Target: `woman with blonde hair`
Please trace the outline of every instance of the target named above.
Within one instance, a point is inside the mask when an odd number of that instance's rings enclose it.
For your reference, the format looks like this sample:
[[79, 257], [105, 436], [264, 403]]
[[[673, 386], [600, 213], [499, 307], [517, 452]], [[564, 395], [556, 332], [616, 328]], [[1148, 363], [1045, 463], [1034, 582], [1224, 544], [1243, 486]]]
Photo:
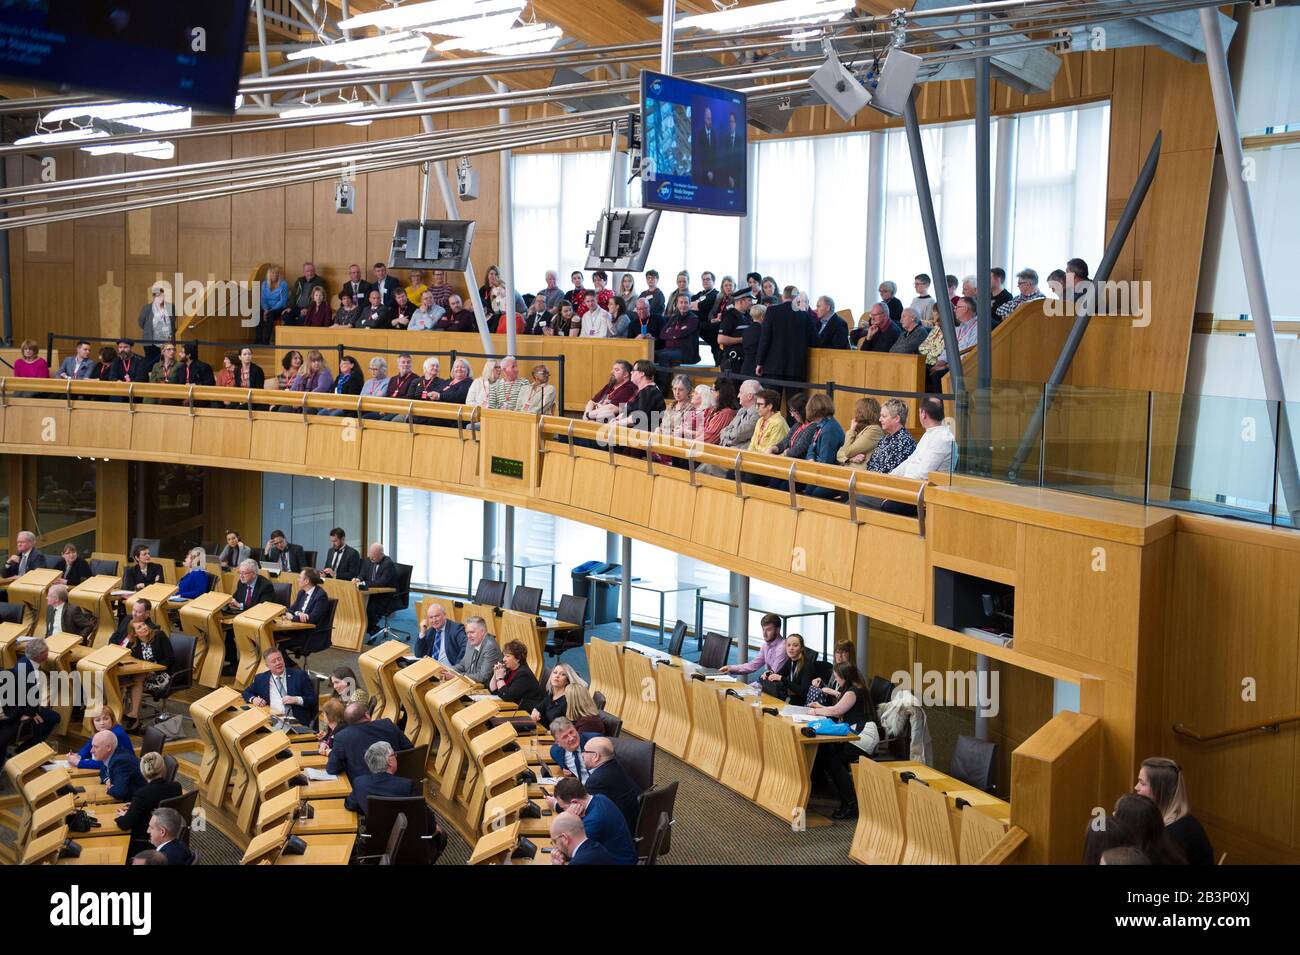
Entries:
[[604, 723], [599, 714], [599, 710], [587, 685], [582, 683], [573, 683], [567, 689], [565, 695], [567, 702], [565, 715], [577, 728], [580, 733], [598, 733], [603, 735], [605, 731]]
[[178, 782], [166, 779], [167, 763], [161, 752], [149, 752], [140, 757], [139, 768], [145, 783], [132, 794], [129, 805], [119, 808], [114, 820], [118, 830], [131, 832], [131, 842], [137, 849], [149, 844], [148, 829], [151, 816], [163, 801], [182, 795], [182, 787]]
[[187, 600], [195, 598], [208, 592], [211, 582], [206, 569], [207, 555], [203, 547], [194, 547], [187, 553], [183, 566], [189, 570], [177, 582], [177, 592], [176, 596]]
[[499, 378], [500, 374], [498, 363], [494, 360], [488, 360], [484, 363], [481, 375], [474, 380], [469, 389], [465, 403], [472, 406], [487, 407], [491, 385]]
[[1169, 758], [1154, 757], [1143, 760], [1134, 790], [1136, 794], [1152, 801], [1163, 817], [1166, 834], [1182, 851], [1190, 865], [1214, 865], [1214, 855], [1212, 846], [1202, 825], [1189, 811], [1185, 781], [1179, 764]]
[[570, 665], [563, 663], [557, 663], [548, 676], [545, 686], [541, 705], [533, 710], [531, 716], [542, 726], [549, 726], [554, 719], [567, 715], [569, 706], [568, 692], [575, 686], [586, 687], [585, 683]]
[[556, 391], [554, 386], [550, 384], [550, 370], [545, 364], [534, 365], [529, 377], [528, 387], [520, 392], [515, 410], [535, 415], [555, 413]]
[[880, 403], [872, 396], [859, 398], [855, 405], [853, 420], [844, 442], [836, 454], [837, 463], [859, 469], [865, 469], [866, 463], [884, 434], [879, 422], [881, 411]]

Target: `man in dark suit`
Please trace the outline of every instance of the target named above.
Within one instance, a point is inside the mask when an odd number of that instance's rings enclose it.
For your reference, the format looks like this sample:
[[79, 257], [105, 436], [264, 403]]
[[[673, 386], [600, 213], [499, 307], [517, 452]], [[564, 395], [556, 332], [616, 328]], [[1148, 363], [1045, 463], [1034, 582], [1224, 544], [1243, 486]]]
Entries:
[[330, 531], [330, 547], [326, 555], [324, 566], [320, 569], [322, 576], [343, 580], [351, 580], [357, 577], [361, 569], [361, 558], [357, 550], [346, 543], [346, 533], [342, 528], [336, 527]]
[[606, 737], [597, 737], [584, 744], [583, 757], [587, 766], [591, 771], [584, 784], [589, 793], [605, 795], [620, 809], [632, 832], [636, 829], [641, 789], [630, 777], [614, 757], [612, 741]]
[[850, 349], [847, 323], [835, 313], [835, 303], [830, 296], [822, 295], [816, 301], [816, 330], [817, 338], [816, 347], [832, 349]]
[[553, 845], [552, 864], [583, 865], [614, 865], [618, 864], [614, 857], [600, 844], [587, 837], [583, 821], [578, 815], [567, 812], [561, 812], [556, 814], [549, 827], [549, 834]]
[[354, 321], [354, 328], [377, 329], [392, 329], [393, 307], [383, 303], [383, 294], [377, 287], [371, 287], [368, 293], [368, 299]]
[[730, 189], [744, 189], [746, 168], [745, 155], [744, 136], [738, 129], [736, 112], [730, 112], [728, 116], [728, 129], [721, 137], [719, 162], [717, 163], [719, 172], [713, 184]]
[[718, 174], [719, 147], [718, 132], [713, 123], [713, 114], [711, 108], [706, 106], [703, 112], [702, 124], [694, 130], [692, 138], [692, 177], [697, 184], [706, 185], [720, 185], [721, 181]]
[[421, 795], [420, 785], [412, 780], [396, 775], [397, 759], [392, 745], [386, 741], [380, 740], [371, 744], [365, 752], [364, 759], [369, 772], [361, 776], [349, 776], [352, 787], [350, 794], [345, 799], [345, 808], [365, 814], [369, 797], [373, 795], [384, 797], [408, 797]]
[[[362, 561], [360, 572], [354, 580], [359, 585], [364, 584], [366, 589], [378, 587], [392, 588], [397, 586], [397, 575], [396, 568], [392, 560], [384, 554], [382, 545], [377, 542], [370, 544], [366, 561]], [[395, 603], [394, 594], [376, 594], [367, 600], [367, 634], [374, 634], [379, 628], [378, 620], [384, 616]]]
[[101, 764], [100, 781], [107, 785], [107, 793], [113, 801], [128, 802], [145, 783], [139, 769], [139, 760], [129, 749], [119, 747], [116, 735], [108, 730], [101, 730], [92, 737], [92, 757]]
[[282, 530], [277, 529], [272, 532], [261, 556], [262, 562], [278, 564], [282, 571], [299, 572], [303, 569], [305, 562], [303, 549], [300, 545], [288, 543]]
[[331, 634], [328, 620], [329, 612], [329, 597], [320, 586], [320, 575], [314, 568], [304, 567], [299, 576], [299, 591], [287, 613], [295, 622], [312, 624], [314, 629], [294, 631], [285, 644], [287, 648], [297, 650], [307, 649], [307, 652], [316, 652], [329, 646]]
[[45, 616], [45, 636], [48, 637], [56, 633], [72, 633], [84, 638], [90, 636], [96, 625], [96, 618], [81, 608], [68, 603], [68, 586], [60, 584], [51, 585], [47, 593], [47, 608]]
[[598, 738], [598, 734], [590, 733], [580, 733], [574, 724], [565, 717], [559, 717], [551, 722], [549, 728], [555, 742], [550, 748], [550, 758], [564, 775], [571, 775], [585, 783], [593, 771], [583, 758], [583, 749], [589, 741]]
[[795, 308], [795, 300], [800, 294], [796, 286], [788, 285], [783, 290], [781, 302], [767, 309], [762, 325], [755, 369], [758, 376], [805, 382], [808, 368], [809, 350], [817, 340], [811, 312]]
[[31, 531], [19, 531], [16, 537], [16, 552], [9, 557], [4, 568], [4, 576], [8, 578], [20, 576], [31, 570], [45, 568], [50, 561], [43, 553], [36, 549], [36, 537]]
[[368, 295], [371, 287], [370, 283], [362, 278], [359, 265], [353, 264], [348, 267], [348, 279], [344, 285], [344, 290], [351, 292], [356, 303], [363, 304], [368, 301]]
[[250, 685], [243, 693], [243, 699], [255, 706], [268, 707], [274, 712], [278, 710], [292, 716], [297, 722], [306, 725], [314, 718], [317, 707], [317, 696], [314, 680], [300, 668], [288, 669], [282, 652], [277, 648], [270, 648], [263, 654], [268, 669], [256, 675]]
[[168, 383], [183, 385], [196, 385], [215, 386], [215, 378], [211, 366], [199, 360], [197, 345], [191, 342], [177, 342], [177, 362], [168, 379]]
[[412, 743], [389, 719], [370, 720], [365, 703], [352, 703], [347, 706], [344, 713], [344, 725], [338, 728], [335, 734], [326, 769], [331, 774], [347, 773], [354, 785], [359, 778], [372, 772], [366, 762], [366, 753], [373, 744], [380, 741], [386, 742], [396, 751], [410, 750]]
[[413, 648], [417, 657], [432, 657], [445, 667], [453, 667], [462, 660], [467, 641], [466, 632], [463, 625], [455, 621], [448, 621], [443, 606], [435, 603], [427, 607], [421, 629]]
[[12, 670], [13, 678], [10, 684], [15, 690], [15, 699], [7, 702], [0, 725], [0, 766], [3, 766], [8, 748], [17, 742], [19, 751], [43, 742], [53, 731], [61, 720], [57, 711], [41, 706], [39, 671], [48, 659], [48, 648], [43, 638], [35, 638], [27, 643], [24, 656], [20, 657]]
[[184, 821], [179, 812], [170, 808], [158, 808], [152, 813], [147, 831], [150, 842], [158, 852], [165, 856], [169, 865], [191, 865], [194, 860], [193, 852], [179, 838], [184, 826]]
[[148, 374], [143, 357], [133, 352], [134, 342], [130, 339], [118, 339], [116, 344], [118, 356], [113, 362], [109, 375], [109, 379], [114, 381], [135, 382], [147, 382]]
[[238, 564], [238, 581], [232, 599], [227, 607], [231, 612], [240, 613], [264, 602], [274, 600], [274, 591], [270, 581], [258, 573], [258, 564], [249, 558]]
[[584, 829], [588, 836], [608, 852], [618, 865], [636, 865], [637, 853], [632, 834], [622, 814], [614, 804], [605, 795], [591, 794], [577, 779], [567, 778], [556, 783], [554, 796], [547, 800], [554, 809], [576, 815], [583, 820]]
[[885, 303], [877, 302], [869, 311], [869, 324], [858, 346], [859, 350], [888, 353], [901, 335], [901, 330], [893, 321]]
[[377, 290], [381, 292], [382, 304], [391, 310], [396, 306], [396, 293], [401, 287], [400, 281], [388, 275], [386, 265], [382, 262], [376, 262], [373, 267], [374, 281], [370, 286], [371, 291]]

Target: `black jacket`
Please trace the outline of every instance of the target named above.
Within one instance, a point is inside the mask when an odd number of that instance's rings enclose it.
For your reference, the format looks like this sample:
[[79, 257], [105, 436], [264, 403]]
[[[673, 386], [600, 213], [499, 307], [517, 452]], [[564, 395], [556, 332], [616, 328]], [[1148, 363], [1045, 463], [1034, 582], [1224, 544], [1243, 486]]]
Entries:
[[[304, 550], [301, 545], [287, 543], [285, 549], [288, 554], [288, 570], [294, 573], [299, 573], [305, 565]], [[283, 572], [284, 568], [281, 559], [285, 551], [273, 548], [262, 552], [259, 558], [262, 562], [278, 564]]]
[[274, 591], [270, 580], [260, 575], [255, 576], [251, 585], [247, 585], [240, 581], [236, 586], [232, 600], [240, 605], [240, 613], [262, 603], [274, 600]]
[[335, 734], [326, 769], [330, 774], [347, 773], [352, 783], [370, 773], [364, 759], [366, 751], [373, 743], [381, 741], [388, 742], [396, 752], [411, 749], [411, 741], [388, 719], [380, 719], [357, 724], [339, 727]]
[[621, 766], [615, 758], [601, 765], [590, 774], [585, 785], [588, 791], [593, 794], [603, 794], [613, 801], [628, 822], [629, 829], [635, 833], [639, 811], [639, 801], [641, 790]]
[[[335, 579], [344, 580], [353, 580], [360, 574], [362, 557], [355, 548], [345, 544], [341, 549], [331, 548], [327, 551], [322, 569], [334, 569]], [[338, 566], [334, 565], [335, 555], [341, 551], [341, 555], [338, 559]]]
[[805, 648], [805, 662], [801, 670], [796, 674], [792, 673], [794, 661], [787, 658], [778, 672], [781, 681], [762, 680], [762, 691], [770, 695], [776, 696], [792, 704], [801, 706], [806, 704], [807, 694], [813, 680], [819, 673], [816, 651]]
[[834, 349], [846, 349], [850, 347], [847, 323], [839, 315], [832, 314], [828, 319], [824, 328], [819, 328], [820, 322], [814, 317], [814, 328], [817, 334], [817, 342], [816, 347]]
[[762, 367], [764, 377], [800, 381], [806, 380], [808, 368], [809, 350], [818, 340], [812, 312], [795, 310], [790, 302], [783, 302], [768, 309], [763, 321], [755, 366]]
[[369, 796], [392, 797], [410, 797], [420, 795], [419, 784], [410, 779], [385, 772], [377, 774], [373, 773], [350, 779], [352, 786], [351, 792], [345, 799], [345, 808], [366, 814]]
[[78, 557], [70, 568], [63, 562], [54, 565], [52, 569], [60, 570], [64, 576], [70, 589], [78, 586], [93, 575], [86, 559]]
[[120, 356], [114, 360], [107, 380], [118, 381], [126, 381], [128, 376], [131, 382], [148, 382], [148, 373], [144, 368], [144, 358], [132, 352], [124, 363]]
[[164, 799], [173, 798], [182, 795], [182, 788], [178, 782], [161, 779], [145, 783], [132, 796], [126, 813], [115, 818], [116, 826], [123, 831], [130, 831], [132, 841], [148, 842], [147, 828], [152, 813]]
[[168, 378], [168, 383], [183, 385], [200, 385], [211, 386], [215, 385], [215, 378], [211, 366], [196, 359], [187, 363], [178, 362]]
[[527, 663], [521, 663], [508, 683], [495, 692], [501, 700], [515, 703], [520, 710], [530, 714], [533, 709], [541, 709], [544, 692], [535, 675]]
[[146, 570], [142, 573], [136, 563], [132, 562], [126, 569], [123, 575], [123, 590], [135, 591], [140, 583], [146, 586], [163, 581], [163, 568], [158, 564], [152, 563], [148, 564]]
[[329, 596], [321, 586], [312, 589], [310, 603], [307, 599], [308, 593], [305, 589], [299, 591], [288, 610], [292, 616], [304, 611], [314, 629], [293, 632], [287, 644], [294, 647], [309, 645], [312, 651], [323, 649], [328, 646], [331, 632], [327, 624], [329, 612]]

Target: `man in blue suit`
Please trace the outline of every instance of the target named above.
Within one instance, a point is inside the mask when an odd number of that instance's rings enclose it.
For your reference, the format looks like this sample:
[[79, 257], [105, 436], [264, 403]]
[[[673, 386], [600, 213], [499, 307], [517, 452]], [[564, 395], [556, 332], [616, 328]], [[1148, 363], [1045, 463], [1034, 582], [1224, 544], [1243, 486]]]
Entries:
[[584, 785], [588, 792], [606, 795], [617, 807], [627, 822], [629, 830], [634, 830], [637, 824], [641, 789], [631, 778], [615, 758], [612, 741], [605, 737], [596, 737], [583, 745], [583, 759], [591, 771]]
[[117, 737], [110, 731], [104, 730], [96, 733], [92, 739], [92, 757], [101, 763], [100, 781], [107, 785], [107, 794], [115, 801], [128, 803], [145, 782], [139, 770], [139, 762], [133, 753], [125, 749], [119, 749]]
[[583, 865], [612, 865], [617, 864], [611, 854], [599, 843], [588, 837], [581, 818], [573, 813], [563, 812], [557, 814], [550, 826], [549, 831], [553, 847], [552, 864]]
[[288, 611], [288, 615], [296, 622], [313, 624], [313, 629], [297, 631], [286, 641], [286, 648], [298, 650], [305, 649], [310, 653], [325, 649], [330, 645], [331, 631], [327, 623], [329, 611], [329, 597], [320, 585], [321, 579], [319, 572], [313, 568], [305, 567], [299, 573], [299, 591]]
[[572, 776], [584, 784], [592, 771], [582, 758], [583, 747], [591, 740], [596, 738], [597, 734], [579, 732], [572, 722], [562, 716], [552, 721], [549, 728], [555, 741], [550, 750], [551, 761], [564, 773]]
[[367, 752], [374, 743], [381, 741], [386, 742], [394, 751], [403, 751], [412, 748], [410, 740], [388, 719], [370, 720], [365, 704], [351, 703], [344, 710], [344, 724], [335, 733], [327, 764], [326, 771], [331, 774], [347, 773], [354, 786], [361, 777], [371, 773], [366, 757]]
[[345, 799], [345, 808], [366, 814], [368, 797], [374, 795], [384, 797], [410, 797], [420, 795], [420, 786], [415, 781], [396, 775], [397, 759], [392, 745], [382, 740], [370, 745], [365, 754], [365, 762], [370, 773], [352, 779], [352, 791]]
[[151, 816], [147, 830], [150, 843], [166, 858], [169, 865], [189, 865], [193, 863], [194, 856], [190, 848], [179, 839], [184, 825], [184, 819], [178, 811], [171, 808], [157, 808]]
[[258, 674], [243, 694], [243, 699], [256, 706], [269, 707], [272, 711], [285, 713], [301, 724], [308, 725], [315, 716], [317, 708], [317, 694], [314, 682], [302, 669], [287, 669], [283, 653], [276, 647], [265, 651], [264, 657], [267, 669]]
[[575, 815], [582, 819], [586, 836], [599, 844], [613, 857], [615, 864], [624, 865], [636, 865], [637, 855], [631, 831], [622, 814], [609, 798], [603, 795], [589, 793], [577, 779], [564, 778], [555, 786], [554, 803], [561, 810]]
[[432, 657], [445, 667], [451, 668], [463, 658], [467, 640], [464, 626], [460, 623], [447, 620], [444, 608], [438, 604], [432, 604], [426, 608], [423, 625], [414, 646], [415, 657]]

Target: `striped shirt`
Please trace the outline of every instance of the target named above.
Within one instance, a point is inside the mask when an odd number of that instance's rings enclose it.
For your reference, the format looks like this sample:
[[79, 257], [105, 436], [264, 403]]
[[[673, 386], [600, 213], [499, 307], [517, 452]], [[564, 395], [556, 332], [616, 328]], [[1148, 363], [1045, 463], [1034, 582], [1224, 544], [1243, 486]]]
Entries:
[[502, 377], [492, 384], [489, 389], [488, 408], [495, 409], [515, 410], [517, 408], [519, 395], [526, 385], [525, 379], [517, 377], [513, 382], [507, 381]]

